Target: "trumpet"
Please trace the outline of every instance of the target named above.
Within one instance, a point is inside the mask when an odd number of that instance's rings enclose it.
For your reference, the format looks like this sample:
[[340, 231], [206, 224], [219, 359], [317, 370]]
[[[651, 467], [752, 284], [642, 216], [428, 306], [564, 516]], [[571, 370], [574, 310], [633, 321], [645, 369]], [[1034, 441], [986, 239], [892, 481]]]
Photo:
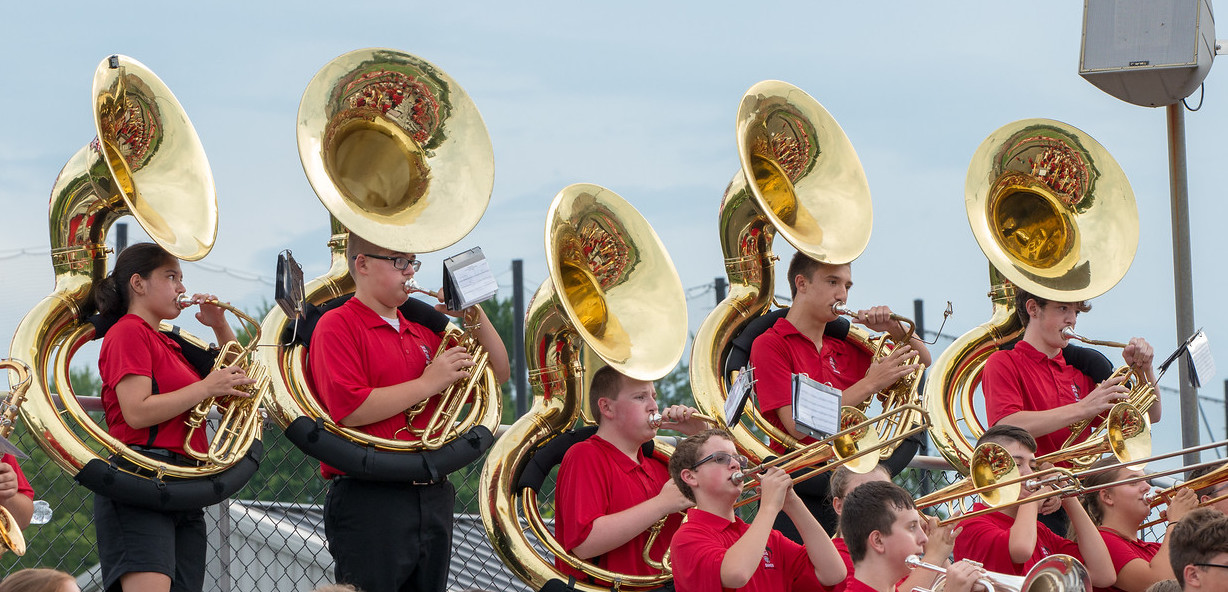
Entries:
[[[1143, 414], [1147, 414], [1156, 400], [1155, 387], [1147, 377], [1136, 369], [1126, 366], [1121, 366], [1116, 369], [1109, 379], [1124, 376], [1128, 377], [1123, 383], [1129, 390], [1126, 401], [1135, 407]], [[1061, 334], [1068, 339], [1073, 339], [1087, 344], [1124, 349], [1128, 344], [1113, 341], [1095, 340], [1079, 335], [1070, 327], [1064, 327]], [[1073, 445], [1079, 436], [1087, 429], [1091, 422], [1091, 418], [1078, 421], [1070, 426], [1070, 434], [1064, 444], [1063, 448]], [[1094, 435], [1089, 439], [1096, 439]]]
[[[735, 472], [729, 477], [733, 482], [742, 484], [744, 491], [756, 487], [757, 481], [753, 477], [773, 467], [779, 467], [789, 474], [827, 462], [824, 466], [793, 478], [794, 485], [846, 465], [856, 473], [865, 473], [877, 466], [879, 459], [876, 453], [885, 446], [893, 445], [910, 436], [928, 428], [928, 418], [917, 405], [904, 405], [868, 420], [861, 411], [851, 407], [843, 407], [840, 425], [841, 431], [823, 439], [764, 462], [759, 465]], [[891, 420], [896, 414], [919, 413], [920, 422], [904, 432], [897, 434], [890, 439], [881, 439], [873, 424]], [[761, 496], [757, 493], [736, 503], [735, 508], [757, 501]]]
[[[199, 304], [210, 304], [223, 308], [251, 327], [252, 333], [247, 346], [241, 346], [236, 340], [222, 344], [213, 366], [213, 370], [233, 366], [241, 368], [254, 383], [236, 388], [247, 393], [247, 397], [231, 396], [211, 397], [200, 402], [190, 411], [187, 419], [188, 431], [185, 437], [184, 450], [186, 454], [200, 461], [208, 461], [220, 466], [227, 466], [238, 461], [261, 434], [263, 418], [260, 408], [271, 378], [266, 366], [251, 357], [260, 338], [260, 324], [251, 317], [232, 305], [212, 299]], [[204, 424], [210, 410], [215, 404], [224, 411], [213, 439], [205, 451], [196, 450], [192, 444], [193, 436]], [[175, 302], [182, 310], [196, 304], [187, 294], [180, 294]]]

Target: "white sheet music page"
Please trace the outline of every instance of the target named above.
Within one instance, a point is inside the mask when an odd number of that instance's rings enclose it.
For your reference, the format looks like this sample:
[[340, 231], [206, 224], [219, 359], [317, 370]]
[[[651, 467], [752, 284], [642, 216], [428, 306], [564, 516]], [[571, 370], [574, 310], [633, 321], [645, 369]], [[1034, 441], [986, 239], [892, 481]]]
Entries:
[[1216, 372], [1215, 365], [1209, 345], [1209, 341], [1204, 332], [1199, 330], [1191, 339], [1187, 347], [1191, 368], [1191, 378], [1195, 386], [1200, 386], [1215, 376]]
[[738, 422], [745, 404], [752, 390], [753, 378], [753, 367], [748, 366], [739, 371], [729, 389], [724, 408], [725, 426], [730, 427]]
[[828, 385], [817, 382], [802, 374], [793, 374], [793, 413], [795, 424], [799, 430], [816, 437], [823, 437], [839, 431], [842, 392]]
[[498, 287], [497, 282], [480, 247], [476, 247], [445, 260], [445, 266], [452, 277], [457, 289], [457, 295], [460, 302], [458, 309], [463, 309], [491, 298], [497, 293]]

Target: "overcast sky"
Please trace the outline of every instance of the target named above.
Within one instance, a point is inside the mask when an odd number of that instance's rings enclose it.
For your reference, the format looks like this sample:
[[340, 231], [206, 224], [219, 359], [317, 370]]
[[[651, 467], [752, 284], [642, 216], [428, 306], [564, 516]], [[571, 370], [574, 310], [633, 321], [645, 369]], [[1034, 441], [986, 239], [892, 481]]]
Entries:
[[[271, 299], [275, 254], [291, 247], [311, 278], [327, 269], [328, 216], [302, 173], [295, 144], [295, 118], [302, 91], [318, 69], [338, 54], [379, 45], [416, 54], [445, 70], [467, 90], [483, 114], [494, 146], [496, 175], [490, 206], [474, 232], [451, 249], [424, 256], [423, 276], [438, 284], [438, 260], [475, 245], [483, 246], [502, 285], [510, 289], [510, 260], [522, 258], [530, 293], [545, 277], [542, 238], [545, 210], [558, 189], [585, 181], [612, 188], [639, 209], [666, 243], [686, 288], [692, 288], [689, 325], [697, 328], [714, 300], [699, 287], [724, 274], [715, 218], [722, 192], [738, 168], [734, 132], [736, 108], [745, 89], [763, 79], [787, 80], [812, 94], [836, 117], [857, 149], [873, 193], [874, 227], [870, 245], [854, 265], [853, 307], [886, 304], [911, 316], [913, 298], [925, 299], [927, 327], [935, 329], [945, 300], [956, 307], [945, 333], [959, 335], [989, 318], [987, 264], [969, 231], [963, 197], [968, 163], [974, 149], [996, 128], [1018, 119], [1040, 117], [1064, 121], [1086, 131], [1108, 148], [1128, 174], [1138, 201], [1141, 230], [1137, 256], [1124, 280], [1079, 321], [1081, 333], [1117, 341], [1141, 334], [1164, 353], [1176, 346], [1165, 111], [1132, 106], [1103, 93], [1077, 76], [1082, 2], [778, 2], [330, 3], [269, 1], [238, 3], [130, 3], [116, 7], [37, 2], [7, 3], [0, 21], [5, 75], [0, 100], [0, 200], [4, 208], [0, 260], [7, 295], [0, 307], [0, 335], [10, 335], [22, 315], [52, 290], [47, 223], [48, 194], [57, 173], [71, 155], [93, 138], [90, 87], [95, 66], [112, 52], [133, 56], [155, 71], [177, 95], [202, 138], [217, 186], [220, 226], [216, 247], [201, 266], [186, 266], [188, 289], [213, 292], [247, 308]], [[1226, 289], [1222, 226], [1228, 211], [1220, 190], [1228, 180], [1220, 151], [1228, 119], [1228, 78], [1212, 69], [1200, 112], [1186, 112], [1196, 324], [1206, 328], [1222, 367], [1228, 368], [1228, 317], [1219, 309]], [[1223, 437], [1223, 409], [1206, 409], [1216, 437]], [[1176, 399], [1167, 401], [1165, 426], [1178, 427]], [[1202, 394], [1223, 398], [1222, 374]], [[793, 250], [779, 239], [775, 250], [786, 260]]]

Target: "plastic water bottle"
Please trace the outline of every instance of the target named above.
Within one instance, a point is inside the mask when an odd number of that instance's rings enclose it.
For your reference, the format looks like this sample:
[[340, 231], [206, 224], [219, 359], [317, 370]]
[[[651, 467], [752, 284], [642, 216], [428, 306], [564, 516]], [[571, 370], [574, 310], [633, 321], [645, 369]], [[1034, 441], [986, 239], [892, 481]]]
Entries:
[[31, 525], [43, 525], [49, 523], [53, 515], [53, 511], [49, 503], [43, 500], [35, 500], [33, 503], [34, 509], [31, 521]]

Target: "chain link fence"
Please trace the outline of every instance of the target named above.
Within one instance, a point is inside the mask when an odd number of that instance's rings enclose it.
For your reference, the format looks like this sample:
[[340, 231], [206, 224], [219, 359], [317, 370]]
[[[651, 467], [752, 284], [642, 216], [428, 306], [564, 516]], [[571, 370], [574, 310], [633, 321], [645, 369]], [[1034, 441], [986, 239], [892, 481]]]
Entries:
[[[254, 478], [228, 502], [207, 509], [209, 537], [208, 564], [205, 590], [212, 592], [275, 590], [307, 591], [332, 581], [332, 561], [324, 538], [322, 506], [328, 485], [318, 475], [318, 462], [303, 455], [275, 427], [265, 432], [266, 456]], [[0, 569], [5, 573], [27, 567], [51, 567], [75, 574], [83, 591], [100, 590], [92, 511], [93, 494], [76, 483], [43, 454], [30, 434], [19, 426], [14, 433], [14, 442], [31, 456], [20, 463], [36, 492], [36, 499], [48, 501], [54, 512], [50, 522], [26, 529], [27, 555], [19, 557], [7, 552], [0, 560]], [[482, 462], [477, 462], [450, 476], [457, 490], [451, 575], [448, 586], [453, 590], [529, 590], [497, 558], [484, 531], [478, 507], [478, 491]], [[918, 496], [949, 484], [961, 477], [939, 459], [920, 457], [894, 480]], [[553, 479], [548, 480], [541, 493], [543, 517], [552, 517]]]

